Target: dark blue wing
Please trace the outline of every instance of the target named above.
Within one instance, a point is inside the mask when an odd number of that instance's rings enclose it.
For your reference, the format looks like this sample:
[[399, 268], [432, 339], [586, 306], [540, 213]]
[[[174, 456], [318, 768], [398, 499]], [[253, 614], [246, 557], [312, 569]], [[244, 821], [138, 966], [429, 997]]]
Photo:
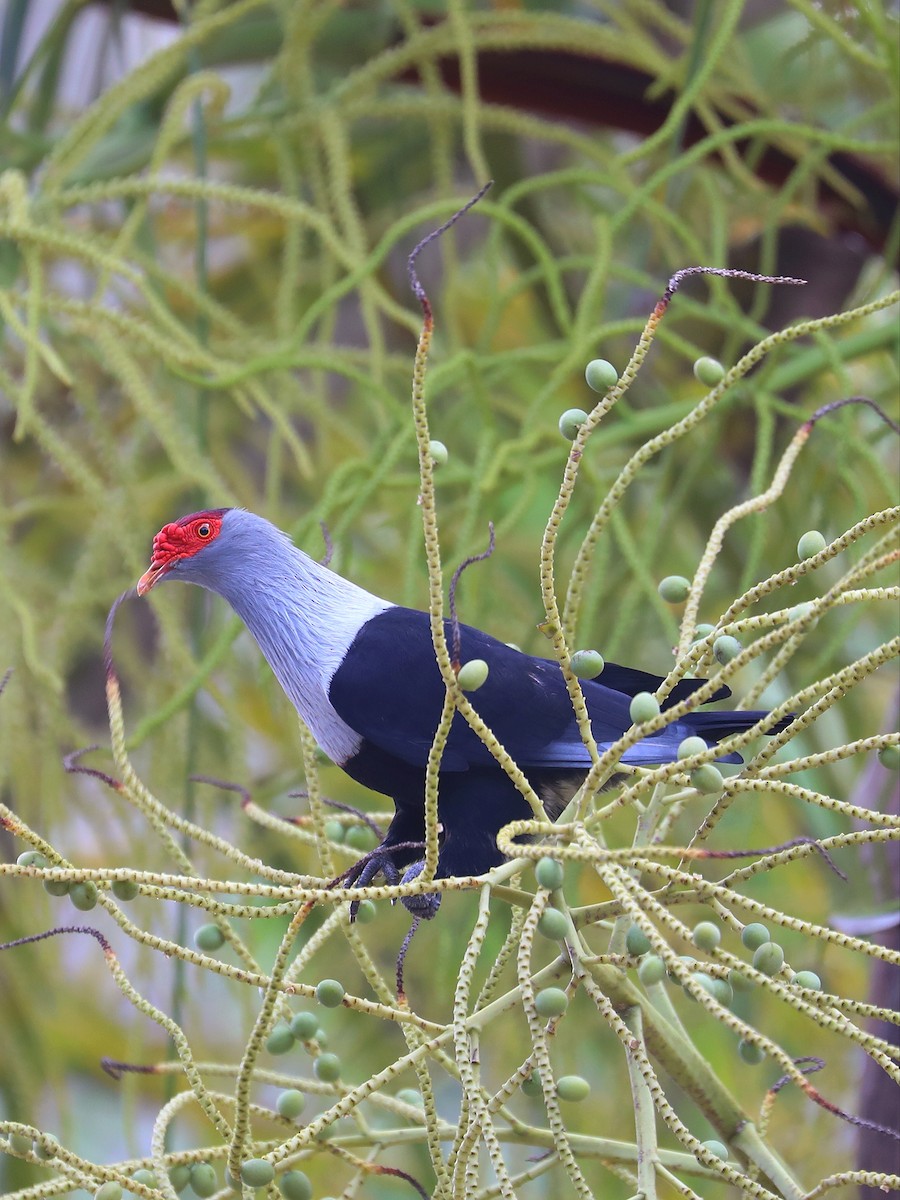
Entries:
[[[363, 738], [410, 765], [424, 768], [443, 706], [444, 688], [433, 653], [428, 614], [396, 606], [370, 620], [361, 629], [331, 681], [328, 698], [340, 717]], [[461, 661], [482, 657], [490, 666], [487, 681], [470, 697], [478, 712], [521, 768], [588, 769], [591, 758], [580, 737], [566, 687], [557, 663], [524, 654], [465, 624], [461, 628]], [[701, 718], [712, 718], [712, 743], [727, 732], [753, 723], [748, 713], [697, 713], [636, 745], [621, 760], [628, 763], [661, 763], [675, 758], [679, 742], [692, 733], [703, 734]], [[601, 751], [618, 739], [631, 725], [628, 694], [598, 681], [584, 681], [582, 685], [596, 742]], [[494, 764], [494, 758], [459, 714], [455, 716], [442, 761], [442, 771], [461, 771]], [[654, 690], [660, 681], [656, 676], [608, 664], [603, 676], [635, 690]], [[680, 695], [689, 694], [702, 681], [685, 681]]]

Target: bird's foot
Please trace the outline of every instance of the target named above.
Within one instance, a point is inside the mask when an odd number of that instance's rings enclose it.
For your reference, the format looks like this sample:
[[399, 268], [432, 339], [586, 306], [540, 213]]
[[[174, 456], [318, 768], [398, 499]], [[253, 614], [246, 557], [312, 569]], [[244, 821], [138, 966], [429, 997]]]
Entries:
[[[441, 902], [441, 895], [437, 893], [425, 893], [418, 895], [413, 895], [402, 897], [402, 903], [406, 909], [416, 917], [431, 920], [436, 914]], [[404, 873], [400, 882], [405, 884], [411, 882], [420, 875], [425, 866], [424, 859], [408, 867]]]
[[[421, 850], [423, 842], [403, 842], [391, 844], [383, 844], [359, 860], [335, 882], [348, 886], [366, 887], [372, 884], [379, 874], [383, 876], [386, 884], [392, 886], [400, 882], [400, 871], [394, 860], [394, 854], [400, 853], [408, 858], [410, 850]], [[352, 900], [350, 906], [350, 920], [355, 921], [359, 908], [360, 900]]]

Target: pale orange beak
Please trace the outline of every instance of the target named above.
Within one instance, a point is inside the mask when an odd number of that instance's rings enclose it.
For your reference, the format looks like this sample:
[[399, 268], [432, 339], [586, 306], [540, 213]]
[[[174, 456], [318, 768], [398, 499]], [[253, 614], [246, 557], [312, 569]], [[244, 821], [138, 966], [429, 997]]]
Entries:
[[164, 563], [151, 565], [145, 573], [140, 578], [136, 586], [137, 596], [142, 597], [154, 587], [157, 582], [168, 572], [173, 564], [172, 560]]

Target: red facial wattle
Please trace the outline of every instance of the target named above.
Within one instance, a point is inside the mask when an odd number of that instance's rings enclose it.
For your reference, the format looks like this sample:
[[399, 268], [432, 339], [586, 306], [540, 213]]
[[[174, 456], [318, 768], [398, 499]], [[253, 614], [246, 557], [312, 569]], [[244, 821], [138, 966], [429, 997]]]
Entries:
[[166, 525], [154, 536], [150, 566], [137, 583], [136, 588], [138, 596], [143, 596], [179, 562], [193, 556], [217, 537], [221, 529], [223, 514], [228, 510], [212, 510], [193, 514]]

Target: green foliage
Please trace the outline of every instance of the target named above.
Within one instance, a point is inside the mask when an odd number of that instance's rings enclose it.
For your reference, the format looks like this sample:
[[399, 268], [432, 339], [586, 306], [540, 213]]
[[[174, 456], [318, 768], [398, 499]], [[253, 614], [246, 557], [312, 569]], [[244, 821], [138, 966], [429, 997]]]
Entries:
[[[804, 426], [822, 407], [853, 395], [895, 405], [894, 229], [843, 293], [694, 280], [658, 316], [653, 307], [676, 268], [749, 259], [749, 270], [778, 271], [780, 244], [867, 208], [839, 163], [858, 157], [889, 179], [896, 173], [895, 18], [878, 6], [819, 6], [796, 0], [752, 21], [744, 3], [700, 4], [689, 21], [662, 4], [529, 7], [413, 6], [318, 9], [240, 0], [195, 6], [171, 41], [73, 118], [58, 111], [57, 74], [79, 6], [64, 7], [21, 82], [4, 75], [0, 187], [1, 669], [14, 668], [0, 702], [3, 927], [9, 940], [58, 925], [102, 928], [109, 944], [81, 934], [3, 952], [2, 1193], [117, 1195], [146, 1170], [164, 1195], [169, 1171], [187, 1167], [195, 1194], [212, 1196], [224, 1178], [271, 1181], [288, 1197], [347, 1188], [386, 1199], [409, 1185], [372, 1168], [398, 1164], [431, 1195], [653, 1195], [671, 1179], [704, 1195], [797, 1196], [852, 1164], [832, 1114], [816, 1106], [796, 1058], [826, 1049], [825, 1098], [855, 1112], [858, 1054], [895, 1073], [892, 1047], [866, 1025], [868, 968], [891, 952], [834, 926], [831, 914], [873, 906], [873, 859], [899, 831], [881, 802], [900, 754], [890, 720], [897, 592], [896, 439], [871, 408], [851, 405]], [[118, 609], [107, 698], [113, 750], [90, 758], [113, 785], [63, 772], [71, 748], [108, 740], [103, 702], [103, 625], [113, 598], [141, 575], [155, 528], [184, 511], [236, 502], [263, 512], [319, 556], [324, 521], [337, 569], [391, 600], [441, 609], [444, 568], [480, 550], [492, 519], [498, 551], [461, 585], [461, 618], [560, 662], [579, 714], [580, 645], [598, 658], [731, 686], [734, 703], [799, 715], [785, 736], [730, 738], [745, 764], [718, 768], [702, 740], [665, 768], [622, 770], [617, 755], [676, 715], [652, 696], [555, 826], [536, 816], [503, 834], [511, 859], [474, 893], [464, 881], [434, 881], [437, 780], [429, 778], [426, 872], [404, 892], [443, 892], [441, 913], [412, 940], [398, 997], [394, 961], [408, 926], [394, 887], [369, 888], [379, 919], [362, 929], [348, 921], [348, 890], [327, 885], [356, 859], [359, 819], [325, 802], [387, 810], [323, 761], [231, 617], [188, 588]], [[675, 89], [655, 131], [639, 139], [561, 116], [480, 98], [498, 50], [632, 67]], [[410, 247], [491, 175], [496, 187], [418, 262], [436, 317], [435, 341], [414, 351], [422, 320], [402, 269]], [[51, 1167], [32, 1152], [45, 1089], [64, 1119]], [[84, 1095], [109, 1097], [124, 1126], [105, 1154], [87, 1155], [109, 1118]], [[463, 694], [439, 645], [450, 702], [478, 729], [477, 692]], [[550, 855], [567, 887], [552, 898], [529, 867]], [[97, 1084], [103, 1055], [155, 1068]], [[282, 1030], [309, 1043], [274, 1061], [265, 1050]], [[224, 63], [252, 69], [254, 87], [229, 94]], [[149, 1143], [138, 1145], [137, 1105], [157, 1113]], [[80, 1005], [58, 1005], [60, 962]], [[792, 167], [777, 186], [766, 170], [783, 159]], [[850, 875], [849, 890], [829, 869], [823, 850]], [[722, 939], [691, 934], [714, 920]], [[229, 780], [252, 793], [239, 807]]]

